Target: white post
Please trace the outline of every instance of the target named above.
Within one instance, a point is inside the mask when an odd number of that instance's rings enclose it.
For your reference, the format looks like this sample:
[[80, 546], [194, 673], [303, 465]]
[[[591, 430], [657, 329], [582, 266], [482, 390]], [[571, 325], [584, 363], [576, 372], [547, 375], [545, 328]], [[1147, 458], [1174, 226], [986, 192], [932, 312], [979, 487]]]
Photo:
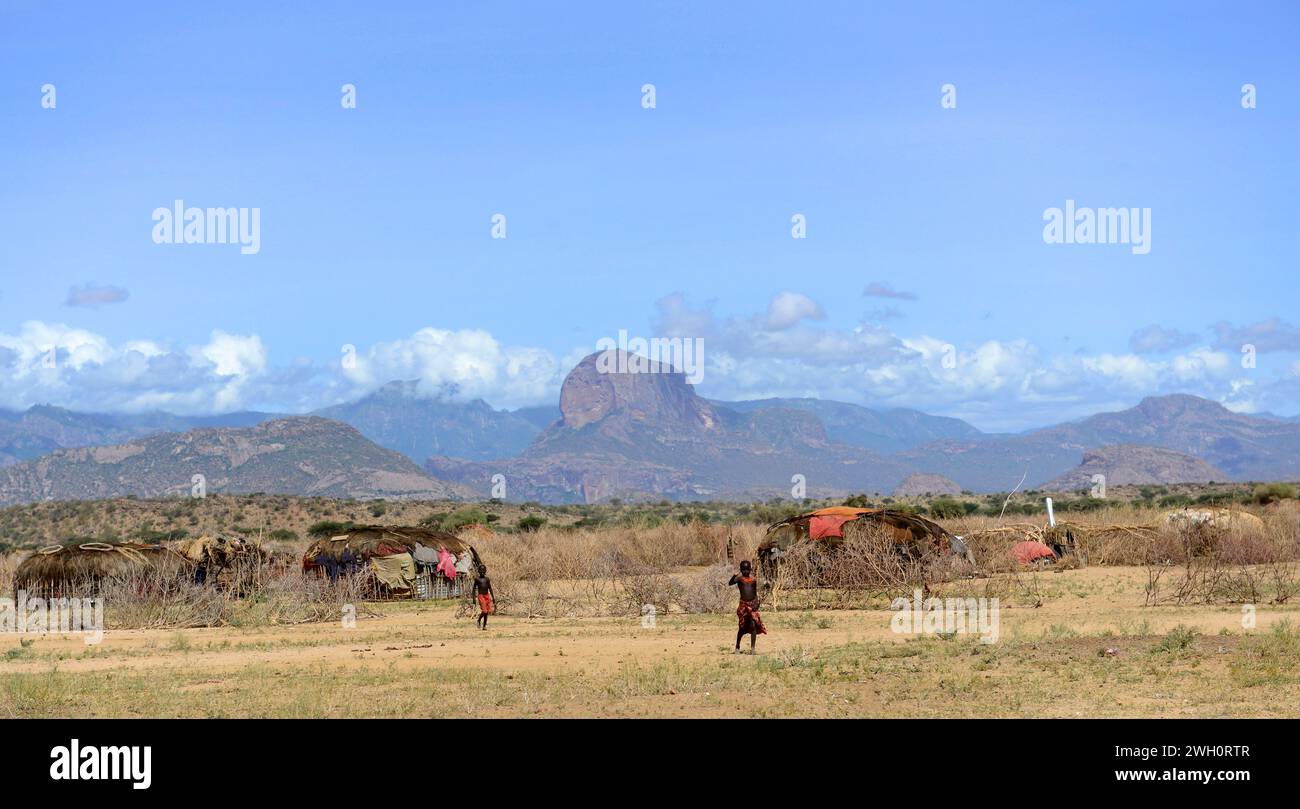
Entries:
[[1056, 525], [1054, 515], [1052, 498], [1046, 497], [1045, 501], [1049, 524], [1049, 527], [1055, 527]]

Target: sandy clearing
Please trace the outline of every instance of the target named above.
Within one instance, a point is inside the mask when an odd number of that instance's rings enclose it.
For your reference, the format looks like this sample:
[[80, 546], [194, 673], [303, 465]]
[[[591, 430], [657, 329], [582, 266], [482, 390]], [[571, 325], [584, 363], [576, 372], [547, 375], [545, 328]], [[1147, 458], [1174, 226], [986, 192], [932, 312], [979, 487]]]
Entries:
[[[198, 667], [217, 673], [259, 664], [293, 666], [391, 667], [397, 672], [438, 666], [503, 671], [612, 672], [628, 661], [715, 659], [728, 654], [734, 638], [734, 619], [730, 615], [660, 616], [654, 629], [642, 628], [639, 617], [534, 619], [495, 615], [487, 632], [478, 631], [469, 617], [456, 618], [452, 604], [375, 604], [383, 616], [358, 619], [352, 628], [331, 624], [256, 627], [224, 627], [178, 630], [109, 630], [98, 645], [88, 646], [80, 636], [0, 636], [0, 657], [29, 641], [23, 653], [0, 659], [0, 671], [37, 671], [56, 665], [61, 672], [124, 671]], [[1043, 603], [1040, 607], [1012, 606], [1001, 609], [1000, 630], [1003, 643], [1077, 636], [1159, 635], [1182, 623], [1204, 634], [1242, 631], [1241, 606], [1142, 607], [1142, 570], [1134, 568], [1093, 568], [1042, 574]], [[760, 638], [760, 651], [771, 653], [794, 648], [812, 650], [859, 641], [904, 642], [911, 637], [891, 632], [889, 610], [767, 612], [770, 635]], [[1262, 631], [1280, 619], [1300, 617], [1300, 608], [1259, 606], [1256, 626]]]

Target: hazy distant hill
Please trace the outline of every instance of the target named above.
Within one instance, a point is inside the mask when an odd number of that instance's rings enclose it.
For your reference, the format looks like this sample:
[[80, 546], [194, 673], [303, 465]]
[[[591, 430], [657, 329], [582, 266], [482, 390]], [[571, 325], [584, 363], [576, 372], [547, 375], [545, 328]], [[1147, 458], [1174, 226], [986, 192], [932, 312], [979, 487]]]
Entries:
[[60, 448], [91, 446], [121, 443], [140, 437], [161, 432], [177, 432], [198, 427], [241, 427], [252, 426], [275, 416], [263, 413], [243, 412], [204, 417], [184, 417], [162, 412], [135, 414], [105, 414], [77, 412], [49, 405], [36, 405], [24, 411], [0, 410], [0, 466], [41, 456]]
[[982, 435], [978, 429], [959, 419], [929, 415], [916, 410], [894, 409], [879, 411], [852, 404], [808, 398], [774, 398], [737, 402], [715, 401], [716, 406], [744, 412], [770, 408], [780, 408], [800, 410], [814, 414], [820, 419], [830, 440], [850, 445], [863, 447], [883, 453], [894, 453], [940, 439], [974, 439]]
[[487, 459], [514, 455], [524, 450], [559, 412], [554, 408], [534, 408], [515, 412], [496, 410], [480, 399], [463, 402], [418, 395], [416, 381], [391, 382], [361, 400], [318, 410], [313, 414], [350, 424], [380, 445], [400, 452], [420, 463], [432, 456], [444, 455], [473, 459]]
[[[402, 453], [420, 464], [432, 455], [447, 454], [478, 460], [513, 455], [523, 451], [543, 429], [560, 417], [556, 406], [540, 406], [511, 411], [496, 410], [481, 400], [458, 402], [446, 397], [417, 396], [415, 382], [392, 382], [360, 400], [317, 410], [312, 414], [350, 424], [376, 443]], [[36, 458], [59, 449], [117, 444], [154, 434], [208, 427], [248, 427], [288, 415], [248, 411], [208, 416], [181, 416], [163, 412], [136, 414], [85, 413], [40, 404], [23, 411], [0, 410], [0, 466]]]
[[916, 473], [908, 477], [893, 490], [892, 497], [906, 497], [930, 495], [956, 495], [961, 493], [961, 487], [953, 481], [938, 475], [922, 473]]
[[38, 459], [0, 468], [0, 506], [49, 499], [92, 499], [127, 496], [154, 497], [190, 493], [193, 475], [204, 475], [208, 492], [237, 493], [261, 492], [338, 497], [448, 498], [465, 492], [433, 478], [401, 454], [377, 446], [348, 425], [315, 417], [293, 417], [265, 422], [252, 428], [204, 428], [181, 433], [161, 433], [119, 445], [58, 450]]
[[968, 489], [995, 490], [1011, 488], [1028, 468], [1027, 485], [1038, 485], [1067, 473], [1082, 461], [1084, 451], [1114, 444], [1139, 444], [1167, 449], [1197, 457], [1218, 468], [1231, 480], [1272, 480], [1300, 478], [1300, 423], [1233, 413], [1217, 403], [1182, 394], [1147, 398], [1134, 407], [1017, 435], [986, 437], [978, 441], [940, 441], [901, 452], [897, 458], [951, 478]]
[[1225, 473], [1203, 460], [1186, 454], [1150, 446], [1124, 444], [1108, 446], [1085, 452], [1082, 463], [1072, 471], [1041, 486], [1047, 490], [1066, 491], [1092, 488], [1093, 475], [1104, 474], [1106, 486], [1157, 484], [1222, 482], [1228, 478]]

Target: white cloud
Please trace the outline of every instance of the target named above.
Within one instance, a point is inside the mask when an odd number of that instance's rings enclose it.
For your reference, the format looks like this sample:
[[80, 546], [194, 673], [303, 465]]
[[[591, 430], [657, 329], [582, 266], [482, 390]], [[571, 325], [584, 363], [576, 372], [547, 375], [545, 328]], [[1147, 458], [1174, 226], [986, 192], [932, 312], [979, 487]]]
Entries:
[[530, 347], [506, 347], [485, 331], [421, 329], [408, 337], [361, 349], [353, 369], [296, 361], [283, 369], [271, 366], [268, 348], [257, 334], [239, 335], [215, 329], [206, 343], [176, 348], [149, 339], [134, 339], [115, 344], [99, 334], [57, 323], [29, 321], [14, 334], [0, 333], [0, 408], [23, 409], [35, 404], [52, 403], [78, 410], [139, 412], [158, 408], [184, 414], [225, 412], [251, 408], [298, 412], [361, 397], [391, 380], [420, 379], [423, 393], [465, 399], [481, 397], [502, 408], [556, 401], [561, 377], [561, 364], [546, 350]]
[[1252, 409], [1266, 409], [1265, 402], [1286, 411], [1281, 387], [1264, 379], [1242, 385], [1238, 357], [1203, 346], [1159, 359], [1134, 352], [1050, 355], [1031, 341], [1021, 338], [965, 343], [956, 340], [950, 353], [948, 339], [938, 335], [899, 336], [878, 323], [862, 323], [850, 329], [823, 328], [803, 322], [782, 328], [768, 316], [717, 318], [709, 309], [692, 309], [679, 294], [659, 302], [658, 329], [668, 334], [687, 326], [694, 334], [708, 337], [705, 354], [706, 374], [701, 393], [720, 400], [783, 396], [811, 396], [879, 406], [909, 407], [968, 418], [988, 429], [1021, 429], [1029, 425], [1052, 423], [1106, 409], [1130, 406], [1143, 396], [1185, 392]]
[[180, 412], [213, 412], [241, 407], [251, 386], [267, 373], [267, 354], [257, 335], [243, 336], [214, 332], [208, 344], [172, 351], [151, 340], [131, 340], [115, 346], [103, 336], [62, 324], [30, 321], [21, 325], [17, 334], [0, 334], [0, 406], [18, 409], [41, 403], [53, 403], [74, 409], [104, 411], [137, 411], [163, 407]]
[[513, 407], [545, 401], [549, 397], [558, 397], [560, 365], [549, 352], [538, 348], [502, 346], [490, 333], [482, 330], [448, 330], [424, 328], [406, 338], [377, 344], [357, 356], [355, 367], [342, 369], [342, 374], [361, 394], [395, 379], [419, 379], [421, 392], [430, 395], [450, 394], [460, 398], [485, 398], [498, 407]]
[[[1021, 429], [1130, 405], [1143, 396], [1180, 392], [1204, 396], [1244, 411], [1293, 412], [1300, 381], [1300, 361], [1245, 371], [1235, 351], [1200, 347], [1168, 355], [1117, 352], [1054, 354], [1023, 338], [963, 342], [945, 335], [899, 335], [879, 323], [863, 322], [848, 328], [823, 325], [825, 309], [802, 293], [781, 292], [758, 314], [718, 317], [710, 307], [693, 308], [680, 293], [660, 299], [652, 335], [704, 338], [706, 372], [699, 393], [723, 401], [783, 396], [831, 399], [881, 407], [908, 407], [967, 418], [986, 429]], [[214, 331], [204, 344], [179, 347], [144, 337], [115, 343], [96, 333], [59, 323], [25, 322], [15, 334], [0, 333], [0, 407], [22, 408], [45, 401], [80, 410], [109, 411], [169, 410], [181, 413], [219, 412], [251, 408], [300, 413], [362, 396], [393, 380], [420, 380], [422, 393], [462, 399], [482, 398], [497, 408], [556, 403], [564, 374], [595, 347], [578, 346], [559, 359], [540, 347], [504, 345], [488, 331], [424, 328], [401, 338], [358, 348], [355, 365], [318, 364], [304, 358], [276, 367], [259, 335]], [[45, 361], [54, 347], [54, 368]]]
[[806, 296], [799, 293], [785, 291], [775, 295], [769, 304], [766, 317], [766, 328], [773, 330], [784, 330], [806, 319], [823, 320], [825, 315], [820, 305]]
[[219, 376], [247, 376], [259, 374], [266, 369], [266, 352], [258, 335], [242, 336], [229, 334], [218, 330], [213, 332], [209, 343], [196, 349], [196, 353], [212, 365], [214, 373]]

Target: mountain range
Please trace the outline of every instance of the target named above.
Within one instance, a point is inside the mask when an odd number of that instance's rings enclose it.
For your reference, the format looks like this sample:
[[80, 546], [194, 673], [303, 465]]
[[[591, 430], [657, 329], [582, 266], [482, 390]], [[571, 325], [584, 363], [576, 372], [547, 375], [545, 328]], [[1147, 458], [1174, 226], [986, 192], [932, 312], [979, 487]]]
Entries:
[[1015, 435], [985, 435], [969, 441], [945, 439], [899, 452], [897, 458], [928, 472], [940, 474], [976, 490], [1010, 489], [1024, 474], [1028, 485], [1039, 485], [1060, 476], [1082, 462], [1084, 451], [1114, 445], [1138, 445], [1169, 450], [1203, 460], [1223, 471], [1225, 479], [1238, 481], [1292, 479], [1300, 477], [1300, 423], [1235, 413], [1217, 403], [1194, 396], [1179, 394], [1144, 399], [1135, 407]]
[[[976, 492], [1009, 490], [1023, 479], [1026, 487], [1083, 488], [1100, 471], [1111, 484], [1300, 479], [1300, 419], [1235, 413], [1214, 402], [1185, 394], [1146, 398], [1131, 408], [1016, 434], [988, 434], [961, 420], [904, 409], [877, 410], [840, 402], [794, 398], [731, 402], [700, 398], [682, 374], [652, 364], [650, 373], [604, 373], [591, 354], [565, 377], [558, 405], [499, 411], [481, 400], [460, 401], [453, 395], [422, 395], [417, 381], [395, 381], [356, 401], [297, 416], [252, 411], [193, 418], [160, 412], [128, 415], [81, 413], [47, 405], [0, 413], [0, 502], [188, 492], [191, 474], [202, 471], [212, 491], [258, 491], [357, 497], [491, 497], [493, 476], [504, 475], [507, 499], [578, 503], [609, 499], [763, 499], [805, 492], [812, 497], [915, 488], [917, 474]], [[193, 469], [198, 458], [213, 459], [209, 471]]]
[[159, 433], [117, 445], [60, 449], [36, 459], [0, 468], [0, 506], [51, 499], [98, 499], [131, 496], [154, 498], [191, 494], [200, 474], [204, 491], [227, 493], [269, 493], [332, 497], [445, 499], [469, 496], [468, 491], [433, 478], [406, 457], [372, 443], [351, 426], [318, 417], [293, 417], [270, 420], [249, 428], [200, 428], [181, 433]]

